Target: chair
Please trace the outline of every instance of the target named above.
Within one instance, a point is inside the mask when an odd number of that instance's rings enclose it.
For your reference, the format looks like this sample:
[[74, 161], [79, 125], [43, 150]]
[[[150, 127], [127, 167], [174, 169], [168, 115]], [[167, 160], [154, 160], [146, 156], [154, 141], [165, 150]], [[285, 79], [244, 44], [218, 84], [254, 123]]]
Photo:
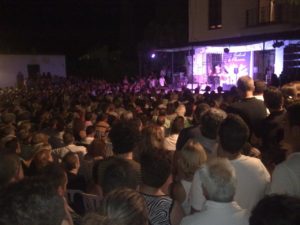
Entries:
[[102, 198], [99, 196], [91, 194], [83, 193], [82, 192], [82, 196], [84, 207], [85, 213], [90, 212], [96, 212], [100, 207], [101, 202]]

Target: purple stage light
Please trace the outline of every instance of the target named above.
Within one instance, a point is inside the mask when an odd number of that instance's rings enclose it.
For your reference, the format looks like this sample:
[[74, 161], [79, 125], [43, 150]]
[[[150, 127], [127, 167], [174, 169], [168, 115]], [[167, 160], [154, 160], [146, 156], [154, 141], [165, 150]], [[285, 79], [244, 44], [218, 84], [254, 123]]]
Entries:
[[152, 52], [151, 57], [153, 60], [156, 56], [156, 54], [154, 53], [153, 54]]

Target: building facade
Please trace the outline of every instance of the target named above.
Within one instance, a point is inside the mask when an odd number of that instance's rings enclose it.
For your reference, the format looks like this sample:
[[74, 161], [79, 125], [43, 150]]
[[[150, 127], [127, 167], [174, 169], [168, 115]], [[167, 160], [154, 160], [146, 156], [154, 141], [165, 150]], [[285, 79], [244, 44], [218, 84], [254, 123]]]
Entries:
[[268, 80], [270, 75], [274, 73], [278, 75], [285, 73], [297, 79], [298, 74], [300, 77], [300, 4], [296, 5], [290, 4], [283, 0], [189, 0], [189, 44], [193, 49], [192, 64], [192, 74], [199, 83], [235, 84], [236, 80], [240, 76], [245, 75], [249, 75], [257, 79], [264, 79]]

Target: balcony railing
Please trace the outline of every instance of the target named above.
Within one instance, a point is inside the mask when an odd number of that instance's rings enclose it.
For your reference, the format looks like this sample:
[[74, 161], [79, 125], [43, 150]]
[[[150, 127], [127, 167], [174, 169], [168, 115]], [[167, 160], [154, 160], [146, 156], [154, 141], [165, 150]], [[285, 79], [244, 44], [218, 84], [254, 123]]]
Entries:
[[248, 27], [262, 25], [270, 24], [285, 23], [295, 23], [300, 24], [300, 5], [299, 5], [278, 4], [273, 7], [265, 7], [250, 9], [246, 11], [246, 26]]

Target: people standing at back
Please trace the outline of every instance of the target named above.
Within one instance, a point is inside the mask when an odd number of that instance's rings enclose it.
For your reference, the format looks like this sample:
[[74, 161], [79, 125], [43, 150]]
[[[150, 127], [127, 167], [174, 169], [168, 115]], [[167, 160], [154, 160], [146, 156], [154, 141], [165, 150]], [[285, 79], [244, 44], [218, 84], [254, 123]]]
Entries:
[[254, 97], [254, 92], [255, 88], [253, 79], [249, 76], [241, 76], [237, 82], [237, 89], [239, 93], [241, 100], [232, 104], [227, 108], [227, 112], [237, 114], [242, 117], [249, 127], [250, 131], [250, 138], [253, 138], [253, 143], [255, 142], [254, 137], [261, 137], [261, 129], [260, 124], [263, 119], [267, 116], [266, 108], [263, 101], [259, 100]]
[[[239, 115], [229, 114], [225, 120], [221, 123], [218, 134], [220, 147], [218, 150], [218, 156], [227, 158], [235, 169], [236, 172], [237, 184], [235, 196], [235, 200], [242, 208], [251, 210], [256, 203], [264, 196], [270, 180], [270, 176], [267, 170], [261, 161], [257, 158], [246, 156], [241, 153], [242, 148], [246, 143], [249, 137], [249, 130], [247, 125]], [[206, 200], [201, 188], [202, 182], [199, 176], [200, 170], [198, 170], [195, 174], [192, 185], [192, 207], [194, 210], [199, 211], [203, 209], [203, 204]]]
[[287, 109], [286, 118], [284, 126], [284, 138], [282, 142], [285, 146], [289, 146], [286, 153], [287, 159], [281, 163], [276, 166], [272, 174], [272, 180], [271, 184], [270, 193], [287, 194], [293, 196], [300, 197], [300, 101], [296, 101], [290, 105]]

